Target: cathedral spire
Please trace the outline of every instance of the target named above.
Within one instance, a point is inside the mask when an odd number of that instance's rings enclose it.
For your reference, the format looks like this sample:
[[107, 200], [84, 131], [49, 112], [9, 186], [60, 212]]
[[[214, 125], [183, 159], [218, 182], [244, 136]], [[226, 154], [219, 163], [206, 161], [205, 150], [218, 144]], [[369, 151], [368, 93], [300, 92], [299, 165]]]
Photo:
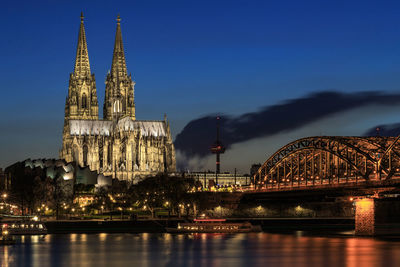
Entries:
[[127, 70], [125, 57], [124, 52], [120, 22], [121, 20], [119, 14], [117, 17], [117, 24], [115, 40], [113, 55], [111, 70], [111, 72], [114, 76], [119, 78], [127, 76]]
[[68, 97], [65, 110], [65, 120], [71, 120], [69, 119], [89, 120], [98, 119], [98, 103], [95, 79], [95, 75], [91, 74], [84, 25], [84, 21], [83, 13], [81, 13], [81, 20], [78, 38], [78, 41], [76, 53], [76, 58], [74, 72], [70, 74]]
[[118, 14], [117, 20], [117, 24], [113, 54], [111, 69], [110, 73], [107, 74], [106, 81], [105, 99], [103, 111], [104, 119], [108, 120], [112, 120], [127, 116], [134, 120], [135, 118], [134, 90], [135, 82], [132, 81], [131, 75], [128, 76], [121, 32], [120, 21], [120, 17]]
[[79, 31], [77, 48], [75, 66], [74, 70], [74, 74], [79, 77], [90, 76], [90, 67], [88, 53], [86, 38], [84, 26], [84, 19], [83, 12], [81, 12], [81, 22]]

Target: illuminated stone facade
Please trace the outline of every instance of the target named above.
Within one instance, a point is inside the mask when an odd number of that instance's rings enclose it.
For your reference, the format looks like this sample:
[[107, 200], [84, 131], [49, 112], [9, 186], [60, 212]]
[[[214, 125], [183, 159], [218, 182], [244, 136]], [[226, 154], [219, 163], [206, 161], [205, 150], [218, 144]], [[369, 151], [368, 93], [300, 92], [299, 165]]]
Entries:
[[176, 168], [175, 153], [171, 135], [169, 123], [164, 115], [163, 121], [142, 121], [136, 120], [135, 113], [134, 90], [135, 83], [128, 74], [123, 47], [119, 16], [117, 20], [117, 26], [111, 71], [107, 74], [104, 106], [103, 111], [103, 120], [99, 120], [95, 75], [91, 74], [83, 18], [81, 15], [81, 19], [74, 72], [70, 76], [68, 95], [66, 99], [62, 149], [59, 157], [69, 162], [76, 161], [81, 167], [88, 166], [92, 170], [124, 180], [135, 182], [136, 178], [163, 172], [174, 172]]
[[375, 233], [375, 203], [374, 199], [370, 199], [366, 198], [364, 199], [360, 199], [356, 201], [355, 225], [355, 234], [358, 235], [365, 235], [367, 236], [376, 234]]

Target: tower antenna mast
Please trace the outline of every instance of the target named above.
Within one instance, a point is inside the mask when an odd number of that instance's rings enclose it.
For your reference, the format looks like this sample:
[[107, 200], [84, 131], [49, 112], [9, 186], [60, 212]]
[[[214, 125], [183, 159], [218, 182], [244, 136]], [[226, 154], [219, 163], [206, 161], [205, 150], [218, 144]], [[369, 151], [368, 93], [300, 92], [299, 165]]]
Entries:
[[217, 186], [218, 184], [218, 176], [220, 173], [220, 167], [221, 163], [220, 158], [220, 154], [222, 154], [225, 152], [225, 148], [221, 142], [220, 139], [220, 119], [222, 119], [218, 116], [217, 115], [216, 120], [217, 134], [215, 143], [213, 145], [210, 150], [214, 154], [216, 154], [216, 181], [215, 181]]

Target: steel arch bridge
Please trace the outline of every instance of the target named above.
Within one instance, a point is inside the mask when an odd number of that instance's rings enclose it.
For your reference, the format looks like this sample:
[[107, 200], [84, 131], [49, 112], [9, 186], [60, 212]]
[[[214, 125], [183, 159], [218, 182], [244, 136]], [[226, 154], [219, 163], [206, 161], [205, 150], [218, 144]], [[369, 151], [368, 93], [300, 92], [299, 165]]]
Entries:
[[400, 179], [400, 137], [350, 137], [328, 136], [317, 136], [299, 139], [284, 146], [274, 153], [259, 169], [254, 176], [255, 189], [267, 190], [309, 188], [309, 187], [342, 186], [366, 183]]

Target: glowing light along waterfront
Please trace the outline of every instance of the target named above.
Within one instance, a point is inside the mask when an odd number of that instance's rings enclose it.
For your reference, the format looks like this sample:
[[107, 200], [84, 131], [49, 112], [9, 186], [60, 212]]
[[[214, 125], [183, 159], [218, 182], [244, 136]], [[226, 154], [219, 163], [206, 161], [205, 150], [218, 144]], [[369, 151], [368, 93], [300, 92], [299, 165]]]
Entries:
[[184, 235], [158, 234], [95, 234], [48, 235], [44, 238], [37, 236], [23, 237], [21, 244], [10, 247], [0, 247], [0, 261], [3, 266], [38, 266], [42, 267], [53, 266], [174, 266], [227, 266], [231, 267], [254, 266], [281, 266], [288, 267], [295, 266], [299, 267], [318, 266], [332, 267], [341, 266], [356, 267], [360, 266], [367, 267], [378, 266], [397, 267], [400, 260], [400, 243], [382, 240], [349, 237], [345, 238], [303, 236], [301, 232], [290, 235], [259, 233], [227, 235], [204, 234]]

